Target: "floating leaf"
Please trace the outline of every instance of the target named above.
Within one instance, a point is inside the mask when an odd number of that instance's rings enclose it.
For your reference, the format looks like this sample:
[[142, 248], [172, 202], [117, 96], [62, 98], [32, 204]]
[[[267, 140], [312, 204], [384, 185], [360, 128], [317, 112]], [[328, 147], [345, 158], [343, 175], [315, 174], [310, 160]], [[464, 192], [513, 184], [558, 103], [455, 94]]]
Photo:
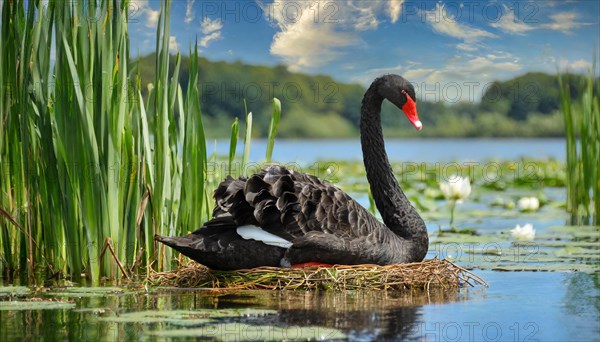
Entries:
[[179, 325], [196, 325], [211, 322], [212, 319], [219, 318], [224, 318], [258, 316], [276, 314], [276, 311], [270, 310], [264, 310], [247, 308], [245, 309], [222, 309], [176, 310], [154, 311], [142, 311], [122, 313], [116, 316], [106, 317], [100, 318], [103, 320], [121, 323], [140, 323], [144, 324], [151, 323], [169, 323]]
[[30, 289], [24, 286], [9, 286], [7, 287], [0, 287], [0, 298], [7, 297], [18, 297], [25, 296], [31, 293]]
[[283, 327], [263, 325], [252, 325], [237, 323], [229, 323], [227, 324], [210, 325], [199, 328], [155, 331], [149, 333], [153, 335], [163, 337], [179, 337], [192, 336], [196, 338], [207, 339], [212, 339], [224, 341], [245, 341], [268, 340], [321, 340], [344, 339], [348, 337], [339, 330], [330, 328], [318, 327], [305, 327], [293, 326]]
[[126, 293], [124, 289], [117, 287], [72, 287], [45, 293], [49, 296], [72, 297], [103, 297], [107, 295], [117, 295]]
[[69, 309], [73, 309], [76, 305], [73, 303], [68, 302], [52, 301], [8, 301], [4, 302], [0, 302], [0, 311], [17, 311], [40, 310], [50, 310]]

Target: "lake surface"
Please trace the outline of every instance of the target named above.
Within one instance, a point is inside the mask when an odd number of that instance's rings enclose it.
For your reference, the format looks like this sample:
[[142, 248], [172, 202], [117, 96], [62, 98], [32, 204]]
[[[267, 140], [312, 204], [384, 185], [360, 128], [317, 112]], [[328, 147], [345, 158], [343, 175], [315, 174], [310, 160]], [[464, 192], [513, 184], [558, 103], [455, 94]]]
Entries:
[[[447, 258], [481, 276], [489, 283], [489, 287], [467, 287], [454, 291], [412, 292], [354, 291], [350, 292], [264, 291], [216, 291], [205, 289], [155, 289], [138, 285], [128, 288], [88, 288], [84, 287], [52, 288], [34, 294], [32, 289], [15, 290], [0, 287], [0, 341], [43, 340], [163, 340], [168, 338], [187, 340], [286, 340], [418, 341], [600, 341], [600, 229], [596, 227], [568, 227], [564, 208], [565, 188], [532, 187], [497, 191], [483, 189], [475, 182], [472, 196], [457, 207], [455, 224], [460, 228], [474, 229], [478, 234], [439, 234], [438, 229], [448, 227], [449, 212], [444, 200], [432, 200], [433, 209], [421, 211], [430, 235], [430, 248], [427, 257]], [[399, 139], [386, 142], [391, 161], [429, 162], [513, 160], [524, 157], [565, 159], [563, 139]], [[273, 159], [282, 163], [293, 162], [312, 163], [319, 160], [361, 160], [359, 140], [294, 141], [277, 140]], [[544, 194], [547, 203], [535, 213], [522, 213], [515, 209], [499, 208], [491, 204], [498, 198], [515, 201], [522, 196], [536, 196]], [[508, 232], [516, 224], [532, 223], [536, 230], [536, 239], [528, 244], [515, 244]], [[265, 140], [253, 140], [251, 160], [264, 160]], [[369, 205], [366, 193], [356, 193], [357, 200], [365, 206]], [[228, 142], [218, 142], [217, 152], [228, 153]], [[406, 193], [424, 199], [417, 187]]]
[[37, 339], [54, 340], [161, 340], [167, 337], [230, 341], [300, 339], [370, 341], [392, 340], [403, 341], [597, 341], [600, 334], [598, 276], [593, 274], [581, 273], [502, 272], [482, 271], [478, 273], [490, 283], [490, 288], [467, 288], [457, 292], [421, 294], [413, 293], [406, 294], [390, 292], [310, 292], [248, 291], [239, 293], [219, 294], [205, 290], [116, 291], [108, 294], [91, 292], [54, 294], [50, 293], [46, 297], [69, 299], [73, 302], [73, 308], [40, 310], [0, 311], [0, 341], [11, 341]]
[[[484, 138], [461, 139], [457, 138], [441, 139], [419, 138], [408, 138], [406, 139], [385, 139], [386, 147], [390, 161], [405, 162], [444, 162], [455, 161], [460, 162], [473, 161], [480, 162], [492, 160], [515, 160], [523, 157], [538, 158], [551, 158], [559, 160], [565, 160], [565, 140], [561, 138], [528, 139]], [[362, 160], [362, 152], [359, 137], [355, 139], [329, 140], [294, 140], [276, 139], [272, 160], [283, 163], [293, 162], [301, 163], [311, 163], [321, 160]], [[253, 139], [251, 143], [251, 150], [250, 161], [260, 161], [265, 159], [266, 139]], [[227, 155], [229, 151], [229, 140], [207, 141], [207, 149], [209, 153], [216, 150], [218, 154]], [[236, 149], [239, 156], [243, 151], [243, 144], [239, 144]]]

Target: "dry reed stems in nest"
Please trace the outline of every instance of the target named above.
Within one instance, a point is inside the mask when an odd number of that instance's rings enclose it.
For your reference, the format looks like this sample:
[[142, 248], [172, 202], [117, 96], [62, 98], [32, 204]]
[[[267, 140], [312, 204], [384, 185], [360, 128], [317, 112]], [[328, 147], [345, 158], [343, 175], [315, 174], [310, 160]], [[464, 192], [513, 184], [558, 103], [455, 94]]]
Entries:
[[477, 275], [446, 260], [433, 259], [407, 264], [396, 264], [384, 266], [372, 265], [336, 265], [332, 267], [288, 268], [264, 267], [231, 271], [215, 271], [193, 261], [175, 271], [167, 272], [153, 272], [148, 277], [150, 284], [157, 286], [164, 286], [194, 288], [264, 289], [280, 290], [284, 289], [313, 290], [318, 289], [341, 290], [397, 290], [420, 289], [425, 290], [458, 288], [467, 285], [473, 286], [477, 284], [487, 286], [486, 282]]

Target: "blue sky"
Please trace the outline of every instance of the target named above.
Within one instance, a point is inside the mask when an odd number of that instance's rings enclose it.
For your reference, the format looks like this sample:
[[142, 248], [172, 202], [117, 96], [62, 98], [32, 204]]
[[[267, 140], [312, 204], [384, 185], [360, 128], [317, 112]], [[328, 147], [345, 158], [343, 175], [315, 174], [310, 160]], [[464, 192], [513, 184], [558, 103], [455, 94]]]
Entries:
[[[172, 7], [171, 48], [186, 54], [198, 36], [200, 54], [212, 60], [240, 61], [252, 64], [271, 65], [284, 64], [292, 71], [314, 74], [323, 73], [345, 82], [356, 82], [366, 85], [375, 77], [387, 73], [397, 73], [403, 75], [420, 88], [423, 95], [442, 96], [464, 100], [480, 97], [487, 84], [494, 80], [503, 80], [532, 71], [556, 72], [559, 68], [583, 73], [591, 67], [594, 51], [599, 45], [600, 2], [595, 0], [575, 1], [424, 1], [398, 0], [340, 1], [301, 1], [297, 0], [251, 1], [175, 0]], [[130, 18], [131, 47], [133, 54], [145, 54], [154, 50], [156, 27], [160, 5], [159, 1], [134, 1]]]

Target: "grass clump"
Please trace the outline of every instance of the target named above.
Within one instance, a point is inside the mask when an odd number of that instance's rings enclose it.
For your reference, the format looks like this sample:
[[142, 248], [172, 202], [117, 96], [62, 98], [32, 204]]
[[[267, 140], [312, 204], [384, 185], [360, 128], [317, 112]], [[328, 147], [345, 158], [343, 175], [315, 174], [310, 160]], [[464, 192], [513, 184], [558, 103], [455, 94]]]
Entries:
[[98, 2], [2, 1], [0, 80], [3, 90], [0, 100], [0, 240], [0, 272], [6, 277], [23, 276], [30, 282], [60, 276], [85, 277], [98, 283], [101, 278], [121, 278], [125, 273], [145, 272], [147, 267], [161, 269], [171, 263], [171, 251], [155, 249], [154, 234], [179, 235], [196, 228], [207, 218], [206, 167], [206, 147], [199, 102], [197, 49], [190, 52], [189, 86], [184, 96], [178, 81], [180, 57], [176, 56], [174, 69], [169, 72], [170, 1], [161, 2], [161, 12], [156, 37], [155, 76], [146, 101], [142, 97], [139, 71], [131, 67], [128, 28], [129, 2], [112, 0]]
[[[65, 277], [91, 279], [95, 285], [102, 279], [134, 278], [135, 274], [148, 274], [148, 269], [161, 270], [175, 266], [172, 249], [154, 244], [154, 234], [176, 236], [196, 229], [211, 216], [210, 192], [232, 167], [238, 132], [237, 120], [232, 128], [229, 170], [208, 170], [206, 139], [200, 105], [198, 44], [190, 50], [185, 71], [187, 85], [184, 93], [179, 81], [182, 59], [179, 53], [173, 57], [169, 52], [171, 1], [162, 1], [156, 34], [153, 78], [149, 84], [141, 84], [141, 63], [130, 63], [128, 24], [131, 4], [127, 1], [55, 2], [55, 1], [1, 1], [0, 70], [0, 180], [0, 274], [10, 280], [20, 276], [24, 282], [41, 282], [46, 279]], [[279, 101], [274, 98], [269, 150], [271, 154], [280, 114]], [[243, 165], [248, 165], [253, 115], [246, 110], [247, 120]]]

